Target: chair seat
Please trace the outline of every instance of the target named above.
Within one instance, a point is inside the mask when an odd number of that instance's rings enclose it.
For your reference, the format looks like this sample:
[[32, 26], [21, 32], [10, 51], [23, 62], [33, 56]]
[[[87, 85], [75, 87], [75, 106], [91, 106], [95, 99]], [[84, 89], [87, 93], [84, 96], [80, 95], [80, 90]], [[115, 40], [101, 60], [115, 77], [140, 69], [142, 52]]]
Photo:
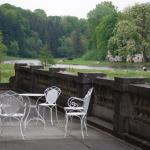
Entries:
[[65, 110], [83, 110], [83, 107], [64, 107]]
[[42, 103], [38, 105], [42, 106], [55, 106], [56, 104], [44, 103]]
[[36, 108], [37, 106], [33, 104], [32, 105], [31, 103], [30, 108]]
[[71, 116], [85, 116], [87, 114], [84, 112], [69, 112], [67, 113], [66, 114], [66, 115]]
[[23, 117], [25, 115], [21, 113], [17, 113], [15, 114], [0, 114], [0, 116], [5, 117]]

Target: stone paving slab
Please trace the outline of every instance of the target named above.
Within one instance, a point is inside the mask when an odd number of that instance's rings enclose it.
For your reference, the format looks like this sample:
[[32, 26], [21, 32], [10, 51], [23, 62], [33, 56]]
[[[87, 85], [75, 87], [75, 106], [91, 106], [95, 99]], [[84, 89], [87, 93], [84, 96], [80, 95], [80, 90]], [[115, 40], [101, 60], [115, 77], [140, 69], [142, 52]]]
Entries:
[[64, 114], [63, 114], [59, 112], [59, 123], [58, 125], [56, 121], [54, 121], [54, 126], [52, 126], [50, 122], [47, 121], [45, 128], [44, 127], [42, 123], [30, 122], [25, 130], [25, 139], [23, 140], [20, 133], [19, 128], [19, 124], [16, 122], [12, 122], [14, 123], [9, 122], [5, 125], [7, 125], [4, 130], [3, 135], [0, 136], [0, 150], [140, 150], [140, 149], [107, 133], [90, 127], [88, 127], [88, 132], [89, 136], [87, 138], [87, 135], [83, 141], [80, 130], [80, 125], [78, 121], [79, 120], [73, 120], [72, 128], [72, 132], [68, 134], [68, 135], [65, 139], [64, 136]]

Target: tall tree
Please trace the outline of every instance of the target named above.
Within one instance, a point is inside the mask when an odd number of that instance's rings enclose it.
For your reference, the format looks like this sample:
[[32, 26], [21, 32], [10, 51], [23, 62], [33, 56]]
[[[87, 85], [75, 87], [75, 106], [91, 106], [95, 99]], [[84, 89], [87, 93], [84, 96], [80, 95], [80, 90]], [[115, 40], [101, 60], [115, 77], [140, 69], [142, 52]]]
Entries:
[[47, 45], [45, 45], [45, 46], [41, 48], [40, 52], [39, 57], [43, 65], [45, 66], [49, 64], [49, 65], [53, 65], [55, 63], [53, 57], [52, 53], [50, 52]]
[[137, 28], [137, 31], [140, 36], [140, 41], [138, 49], [140, 50], [143, 55], [144, 59], [145, 62], [150, 61], [148, 58], [149, 55], [150, 57], [150, 3], [144, 3], [142, 4], [136, 4], [136, 5], [132, 7], [127, 9], [125, 12], [125, 13], [127, 16], [126, 18], [131, 21], [134, 22]]
[[44, 10], [40, 9], [35, 9], [34, 12], [36, 15], [42, 18], [46, 18], [47, 16]]
[[74, 50], [73, 49], [71, 37], [67, 37], [63, 36], [59, 39], [60, 45], [60, 47], [58, 47], [59, 56], [62, 57], [73, 57], [74, 53]]
[[121, 56], [124, 61], [126, 60], [127, 56], [128, 55], [132, 56], [133, 55], [136, 53], [137, 53], [137, 49], [139, 41], [139, 34], [137, 33], [137, 29], [135, 25], [132, 22], [125, 20], [118, 22], [114, 30], [114, 36], [111, 37], [108, 43], [108, 49], [111, 53], [114, 56], [119, 55], [117, 56]]
[[[90, 52], [91, 56], [88, 57], [90, 58], [95, 57], [95, 59], [104, 59], [106, 51], [107, 44], [106, 39], [104, 43], [104, 37], [103, 40], [100, 44], [101, 37], [102, 37], [100, 32], [104, 32], [101, 30], [105, 28], [104, 25], [105, 24], [107, 29], [104, 31], [110, 30], [107, 27], [112, 20], [111, 21], [111, 17], [114, 18], [115, 18], [114, 22], [112, 23], [111, 22], [110, 34], [110, 36], [113, 29], [112, 29], [114, 25], [112, 24], [114, 23], [115, 24], [116, 18], [112, 15], [115, 14], [117, 14], [117, 11], [115, 7], [112, 3], [107, 1], [101, 3], [97, 5], [96, 4], [96, 8], [89, 12], [87, 16], [88, 17], [88, 21], [90, 34], [89, 49], [92, 49], [93, 51], [93, 53]], [[102, 50], [104, 47], [105, 44], [105, 48], [104, 51]], [[104, 18], [108, 16], [111, 16], [108, 18]], [[108, 36], [108, 32], [107, 31], [107, 36]], [[100, 49], [101, 49], [101, 51], [97, 50]], [[101, 34], [104, 35], [104, 33]], [[110, 37], [106, 37], [108, 38]]]
[[9, 47], [8, 48], [7, 55], [12, 56], [18, 56], [19, 46], [17, 41], [11, 41]]
[[26, 46], [28, 51], [30, 51], [30, 57], [35, 58], [37, 58], [40, 50], [42, 46], [42, 42], [40, 38], [39, 37], [37, 32], [32, 32], [32, 35], [31, 33], [30, 38], [29, 36], [26, 40]]
[[0, 64], [2, 62], [6, 54], [7, 48], [3, 43], [3, 37], [1, 31], [0, 33]]
[[81, 57], [81, 56], [84, 52], [85, 49], [82, 41], [79, 29], [75, 30], [73, 33], [72, 31], [71, 37], [72, 41], [72, 45], [74, 52], [74, 56], [77, 57]]
[[108, 41], [113, 34], [113, 31], [118, 19], [118, 16], [116, 12], [115, 14], [109, 15], [103, 18], [101, 22], [96, 28], [96, 41], [97, 51], [100, 51], [99, 59], [101, 60], [105, 60], [107, 53], [107, 49]]

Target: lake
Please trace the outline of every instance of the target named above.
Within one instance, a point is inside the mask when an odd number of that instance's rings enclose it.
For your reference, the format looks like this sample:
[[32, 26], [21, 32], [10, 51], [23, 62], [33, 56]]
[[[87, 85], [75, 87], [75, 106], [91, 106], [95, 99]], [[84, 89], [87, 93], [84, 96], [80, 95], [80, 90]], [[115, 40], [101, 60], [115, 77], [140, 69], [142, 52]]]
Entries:
[[[57, 68], [69, 68], [82, 69], [97, 70], [108, 70], [112, 69], [113, 71], [113, 68], [109, 67], [94, 66], [89, 66], [81, 65], [77, 65], [63, 64], [55, 64], [57, 65], [52, 65], [52, 67]], [[22, 63], [27, 63], [29, 65], [41, 65], [41, 61], [37, 60], [32, 60], [28, 59], [30, 60], [12, 60], [2, 62], [5, 64], [9, 64]]]
[[[107, 66], [90, 66], [80, 65], [74, 64], [76, 65], [66, 64], [55, 64], [57, 65], [53, 65], [52, 67], [57, 68], [67, 68], [82, 69], [97, 70], [112, 70], [116, 69], [123, 70], [142, 70], [142, 67], [137, 67], [139, 66], [135, 67], [125, 67], [115, 68]], [[35, 58], [35, 60], [31, 59], [23, 59], [25, 60], [21, 59], [23, 60], [12, 60], [2, 62], [5, 64], [9, 64], [22, 63], [27, 63], [29, 65], [41, 65], [41, 61], [40, 60], [36, 60]]]

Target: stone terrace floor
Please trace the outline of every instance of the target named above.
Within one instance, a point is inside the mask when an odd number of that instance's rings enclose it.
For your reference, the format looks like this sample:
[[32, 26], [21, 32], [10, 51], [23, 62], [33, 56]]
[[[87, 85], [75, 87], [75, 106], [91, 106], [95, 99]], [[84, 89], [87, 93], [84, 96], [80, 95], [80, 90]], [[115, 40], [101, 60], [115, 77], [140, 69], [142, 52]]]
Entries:
[[[9, 122], [5, 124], [8, 125], [4, 128], [3, 135], [0, 135], [0, 150], [140, 150], [140, 148], [139, 148], [119, 139], [107, 133], [89, 126], [88, 127], [88, 132], [89, 136], [88, 137], [86, 136], [84, 140], [82, 139], [80, 129], [80, 125], [78, 121], [79, 120], [74, 119], [72, 125], [72, 133], [70, 134], [65, 138], [64, 137], [64, 114], [60, 112], [58, 112], [59, 116], [59, 125], [54, 119], [54, 123], [53, 127], [48, 119], [49, 118], [48, 114], [46, 119], [47, 121], [45, 128], [44, 128], [43, 124], [39, 122], [37, 123], [33, 121], [30, 122], [25, 130], [25, 139], [23, 140], [20, 133], [19, 128], [19, 126], [17, 122]], [[32, 114], [33, 116], [33, 111]]]

